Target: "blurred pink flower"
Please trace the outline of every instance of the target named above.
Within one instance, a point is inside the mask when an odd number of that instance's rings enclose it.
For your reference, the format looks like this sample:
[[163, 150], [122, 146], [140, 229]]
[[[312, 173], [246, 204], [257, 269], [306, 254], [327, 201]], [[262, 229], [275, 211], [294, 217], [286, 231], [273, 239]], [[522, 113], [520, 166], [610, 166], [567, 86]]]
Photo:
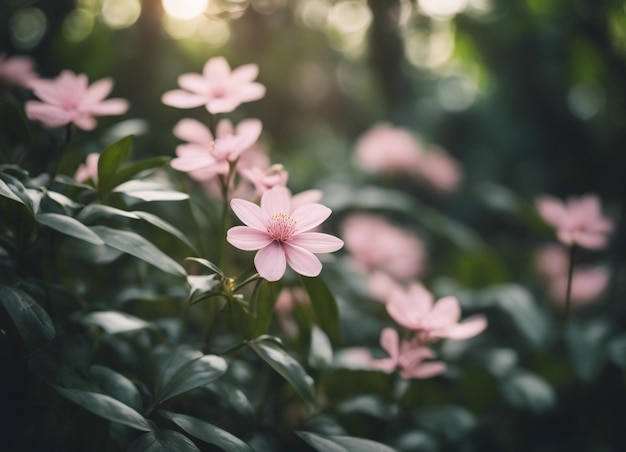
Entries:
[[461, 340], [470, 338], [482, 332], [487, 326], [487, 320], [482, 314], [475, 315], [459, 323], [461, 312], [460, 306], [456, 297], [450, 296], [445, 297], [435, 302], [432, 294], [421, 283], [412, 283], [407, 290], [396, 291], [390, 295], [386, 305], [387, 311], [392, 318], [400, 325], [406, 328], [417, 332], [417, 336], [421, 342], [427, 342], [442, 338]]
[[255, 166], [247, 168], [243, 167], [239, 169], [239, 173], [251, 183], [252, 183], [256, 191], [256, 196], [261, 196], [264, 192], [273, 187], [278, 185], [283, 186], [287, 186], [288, 177], [288, 173], [282, 164], [275, 164], [266, 168]]
[[442, 148], [437, 147], [422, 153], [417, 167], [417, 171], [422, 178], [435, 189], [445, 192], [449, 192], [455, 190], [459, 185], [463, 177], [462, 170], [458, 162], [454, 159]]
[[397, 369], [403, 379], [421, 379], [430, 378], [440, 374], [445, 371], [445, 364], [441, 362], [424, 360], [435, 358], [434, 352], [429, 348], [422, 345], [415, 341], [400, 341], [397, 331], [392, 328], [386, 328], [381, 331], [380, 342], [381, 347], [389, 354], [389, 358], [375, 359], [367, 348], [359, 347], [344, 349], [338, 356], [338, 362], [356, 368], [380, 370], [389, 373]]
[[247, 119], [240, 122], [236, 127], [227, 118], [218, 122], [216, 134], [218, 139], [214, 139], [209, 129], [197, 120], [188, 118], [178, 122], [174, 129], [174, 134], [179, 138], [188, 142], [177, 146], [176, 151], [177, 157], [170, 162], [173, 169], [190, 173], [190, 176], [197, 180], [208, 180], [217, 175], [228, 175], [231, 163], [235, 161], [258, 140], [262, 130], [262, 124], [260, 120], [254, 119]]
[[380, 122], [363, 134], [356, 142], [355, 159], [357, 166], [364, 170], [369, 171], [387, 173], [397, 173], [414, 174], [417, 170], [422, 152], [422, 147], [418, 140], [409, 130]]
[[308, 293], [301, 287], [285, 287], [280, 292], [277, 298], [274, 310], [276, 314], [279, 325], [288, 336], [295, 337], [298, 335], [299, 330], [298, 325], [294, 318], [293, 312], [297, 304], [304, 305], [311, 303]]
[[[564, 305], [566, 295], [569, 259], [568, 252], [562, 245], [547, 245], [537, 252], [535, 258], [535, 268], [542, 279], [552, 300], [558, 305]], [[581, 307], [598, 299], [607, 288], [610, 277], [610, 272], [607, 266], [576, 266], [573, 273], [570, 300], [573, 307]]]
[[85, 162], [78, 167], [74, 175], [74, 179], [79, 182], [84, 182], [90, 180], [95, 184], [98, 180], [98, 163], [100, 155], [99, 153], [91, 153], [87, 155]]
[[231, 71], [230, 65], [225, 58], [220, 56], [211, 58], [205, 63], [202, 74], [190, 73], [181, 75], [178, 79], [178, 84], [183, 88], [166, 92], [161, 99], [164, 104], [178, 108], [193, 108], [204, 105], [209, 112], [213, 114], [231, 112], [242, 103], [261, 99], [265, 94], [265, 88], [262, 84], [253, 81], [258, 75], [258, 66], [254, 64], [246, 64]]
[[95, 116], [124, 114], [128, 108], [128, 101], [119, 98], [105, 100], [113, 88], [113, 81], [109, 78], [98, 80], [89, 87], [87, 76], [83, 74], [77, 74], [65, 69], [56, 79], [50, 80], [38, 79], [29, 83], [35, 95], [43, 101], [27, 101], [25, 107], [27, 117], [32, 120], [37, 120], [49, 127], [58, 127], [73, 123], [79, 128], [85, 130], [91, 130], [95, 128], [96, 124]]
[[0, 53], [0, 83], [5, 83], [11, 85], [18, 85], [29, 88], [32, 81], [38, 78], [37, 74], [34, 70], [34, 61], [31, 57], [19, 55], [17, 56], [8, 56], [4, 53]]
[[331, 210], [323, 205], [314, 203], [304, 205], [293, 209], [291, 192], [285, 187], [276, 186], [263, 193], [260, 206], [242, 199], [233, 199], [230, 204], [234, 212], [246, 226], [235, 226], [227, 232], [227, 241], [239, 249], [250, 251], [259, 250], [254, 259], [255, 266], [260, 276], [269, 281], [276, 281], [284, 275], [287, 263], [295, 271], [305, 276], [317, 276], [321, 272], [322, 264], [314, 253], [329, 253], [339, 250], [343, 245], [343, 241], [328, 234], [310, 231], [329, 217]]
[[569, 197], [565, 203], [556, 198], [546, 195], [537, 197], [535, 204], [540, 215], [545, 221], [556, 229], [557, 236], [560, 242], [568, 246], [575, 245], [591, 249], [604, 249], [608, 243], [608, 235], [614, 229], [612, 220], [602, 215], [600, 200], [596, 195], [586, 195], [579, 197]]
[[375, 271], [368, 276], [368, 294], [374, 299], [385, 303], [390, 294], [397, 290], [401, 290], [403, 287], [399, 282], [387, 274], [381, 271]]
[[417, 236], [407, 230], [396, 227], [380, 216], [366, 213], [357, 213], [349, 216], [342, 225], [342, 236], [345, 241], [347, 250], [350, 254], [356, 267], [367, 274], [377, 271], [381, 271], [398, 280], [406, 280], [420, 276], [424, 270], [426, 257], [424, 246]]

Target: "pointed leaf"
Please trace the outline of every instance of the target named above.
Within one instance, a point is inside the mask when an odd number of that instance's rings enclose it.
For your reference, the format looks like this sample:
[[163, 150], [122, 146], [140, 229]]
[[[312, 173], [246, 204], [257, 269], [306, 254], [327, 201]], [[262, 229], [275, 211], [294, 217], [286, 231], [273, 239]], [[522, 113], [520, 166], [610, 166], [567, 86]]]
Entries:
[[127, 211], [102, 204], [89, 204], [77, 215], [77, 219], [85, 223], [91, 223], [96, 219], [103, 218], [107, 219], [111, 218], [120, 217], [134, 219], [140, 219], [134, 212]]
[[327, 367], [332, 363], [333, 355], [332, 347], [328, 337], [318, 326], [313, 325], [311, 332], [311, 340], [308, 358], [308, 362], [311, 367], [318, 368], [323, 368]]
[[158, 430], [151, 431], [141, 436], [130, 445], [126, 452], [199, 452], [198, 448], [190, 439], [178, 432], [170, 430]]
[[169, 161], [171, 157], [161, 156], [132, 163], [121, 168], [115, 175], [112, 182], [114, 188], [115, 187], [127, 181], [137, 174], [145, 170], [151, 169], [163, 165]]
[[227, 370], [227, 363], [224, 358], [214, 355], [204, 355], [187, 363], [178, 369], [163, 386], [158, 396], [159, 403], [193, 389], [203, 386], [221, 377]]
[[556, 404], [556, 395], [552, 387], [543, 379], [529, 371], [524, 371], [520, 370], [512, 373], [501, 381], [500, 387], [504, 398], [509, 404], [516, 408], [529, 411], [535, 413], [543, 413], [553, 408]]
[[[33, 215], [37, 211], [33, 205], [31, 197], [28, 193], [28, 191], [19, 179], [6, 172], [0, 172], [0, 190], [0, 195], [19, 202], [25, 206], [30, 214]], [[17, 200], [13, 197], [17, 197]]]
[[338, 344], [341, 339], [341, 335], [339, 321], [339, 314], [336, 299], [322, 278], [318, 276], [313, 278], [301, 276], [302, 284], [309, 295], [313, 309], [315, 313], [318, 324], [334, 344]]
[[150, 323], [144, 321], [144, 320], [126, 313], [111, 310], [109, 311], [97, 311], [89, 313], [80, 319], [81, 324], [94, 325], [101, 327], [106, 333], [111, 334], [123, 333], [151, 327]]
[[309, 432], [301, 431], [294, 432], [303, 440], [312, 447], [316, 450], [320, 452], [350, 452], [350, 450], [337, 443], [326, 437], [321, 435]]
[[114, 248], [143, 260], [168, 273], [179, 276], [186, 277], [186, 272], [183, 267], [157, 248], [150, 242], [133, 232], [122, 230], [118, 230], [103, 226], [93, 226], [89, 228], [96, 233], [108, 246]]
[[0, 303], [5, 309], [13, 322], [23, 341], [26, 347], [31, 350], [43, 345], [51, 340], [55, 335], [55, 328], [53, 323], [46, 311], [33, 299], [26, 293], [18, 289], [3, 285], [0, 285]]
[[39, 223], [64, 234], [70, 236], [86, 241], [95, 245], [104, 245], [105, 243], [99, 236], [86, 226], [74, 218], [65, 215], [54, 213], [41, 213], [36, 215], [36, 221]]
[[252, 448], [240, 439], [232, 434], [222, 429], [195, 417], [166, 411], [159, 411], [159, 414], [175, 423], [183, 430], [191, 435], [208, 443], [216, 445], [230, 452], [245, 452], [252, 451]]
[[183, 233], [178, 229], [166, 221], [162, 219], [158, 216], [148, 212], [140, 211], [134, 211], [133, 213], [138, 217], [143, 220], [164, 231], [167, 232], [178, 239], [183, 243], [191, 250], [197, 253], [197, 251], [195, 248]]
[[66, 398], [92, 413], [110, 421], [119, 423], [143, 431], [150, 431], [154, 429], [149, 422], [139, 413], [129, 406], [109, 396], [104, 394], [74, 389], [65, 388], [55, 385], [51, 385], [54, 389]]
[[193, 261], [198, 263], [220, 275], [223, 279], [225, 276], [221, 269], [215, 264], [207, 260], [202, 258], [192, 257], [187, 257], [185, 260]]
[[26, 205], [11, 189], [1, 178], [0, 180], [0, 195], [17, 202]]
[[107, 367], [98, 365], [93, 365], [88, 372], [90, 382], [96, 383], [102, 392], [131, 407], [139, 412], [143, 411], [143, 404], [141, 396], [135, 385], [125, 376]]
[[254, 305], [254, 311], [251, 313], [253, 317], [250, 319], [254, 322], [251, 326], [252, 333], [252, 337], [257, 337], [268, 332], [269, 327], [273, 314], [274, 307], [277, 299], [277, 283], [264, 281], [262, 284], [257, 294], [256, 301]]
[[98, 191], [101, 195], [105, 195], [115, 187], [115, 176], [123, 161], [129, 157], [134, 136], [130, 135], [114, 143], [107, 147], [100, 155], [98, 162]]
[[287, 380], [306, 403], [311, 407], [315, 407], [315, 393], [313, 380], [306, 372], [300, 364], [290, 355], [284, 349], [279, 341], [269, 336], [262, 337], [248, 343], [248, 344], [262, 359]]

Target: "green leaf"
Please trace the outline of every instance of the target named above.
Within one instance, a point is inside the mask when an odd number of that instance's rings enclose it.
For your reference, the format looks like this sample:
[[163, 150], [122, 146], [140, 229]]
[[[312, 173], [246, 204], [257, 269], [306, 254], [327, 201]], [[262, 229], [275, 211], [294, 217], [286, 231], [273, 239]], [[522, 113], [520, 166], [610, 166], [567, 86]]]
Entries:
[[104, 394], [74, 389], [65, 388], [54, 385], [52, 386], [57, 392], [66, 398], [92, 413], [110, 421], [119, 423], [143, 431], [149, 431], [153, 430], [152, 425], [139, 413], [129, 406], [109, 396]]
[[65, 215], [54, 213], [41, 213], [36, 215], [36, 221], [41, 224], [69, 236], [77, 238], [96, 245], [104, 245], [105, 243], [99, 236], [86, 226], [74, 218]]
[[19, 179], [5, 172], [0, 172], [0, 194], [8, 198], [19, 202], [25, 206], [28, 212], [32, 215], [34, 215], [36, 210], [33, 204], [31, 197], [26, 188]]
[[240, 439], [232, 434], [222, 429], [195, 417], [166, 411], [159, 411], [159, 414], [175, 423], [183, 430], [191, 435], [208, 443], [216, 445], [229, 452], [245, 452], [252, 451], [252, 448]]
[[132, 382], [125, 376], [107, 367], [98, 365], [93, 365], [88, 372], [89, 380], [97, 385], [104, 393], [129, 406], [139, 412], [143, 411], [143, 404], [141, 396], [138, 390]]
[[118, 217], [128, 218], [136, 220], [140, 218], [133, 212], [128, 211], [101, 204], [89, 204], [78, 214], [77, 219], [85, 223], [91, 223], [96, 219], [103, 218], [108, 219]]
[[556, 404], [556, 394], [550, 385], [544, 380], [538, 376], [528, 371], [517, 370], [501, 380], [500, 386], [504, 399], [511, 405], [516, 408], [529, 411], [535, 413], [543, 413], [553, 408]]
[[101, 196], [105, 195], [115, 187], [115, 177], [118, 170], [121, 165], [130, 155], [132, 142], [134, 137], [130, 135], [108, 146], [101, 154], [98, 161], [98, 182], [97, 189]]
[[188, 391], [205, 385], [219, 378], [226, 372], [228, 365], [224, 358], [214, 355], [203, 355], [188, 362], [179, 368], [171, 377], [166, 379], [158, 396], [159, 403]]
[[264, 281], [258, 291], [251, 315], [252, 324], [251, 327], [252, 337], [257, 337], [267, 333], [273, 314], [274, 308], [277, 298], [277, 283]]
[[32, 350], [45, 344], [51, 340], [55, 335], [55, 328], [53, 323], [46, 311], [34, 300], [26, 293], [18, 289], [3, 285], [0, 285], [0, 302], [10, 316], [26, 347], [30, 350]]
[[113, 188], [127, 181], [140, 172], [163, 165], [169, 161], [171, 157], [161, 156], [135, 162], [125, 166], [118, 171], [113, 178]]
[[183, 243], [191, 250], [197, 253], [197, 251], [195, 248], [183, 233], [178, 229], [166, 221], [155, 215], [151, 213], [142, 211], [134, 211], [133, 213], [139, 218], [164, 231], [167, 232], [178, 239]]
[[327, 367], [331, 364], [333, 357], [333, 350], [329, 338], [320, 328], [315, 325], [313, 325], [311, 332], [311, 340], [308, 358], [308, 362], [311, 367], [318, 368], [323, 368]]
[[249, 341], [248, 345], [268, 364], [288, 381], [305, 402], [312, 408], [315, 406], [315, 393], [313, 380], [306, 372], [303, 368], [282, 346], [281, 342], [276, 338], [269, 336], [263, 336], [253, 341]]
[[309, 295], [313, 309], [315, 313], [317, 322], [322, 329], [334, 344], [338, 344], [341, 339], [341, 334], [339, 322], [339, 314], [336, 299], [324, 281], [320, 276], [312, 278], [301, 276], [300, 278], [304, 287]]
[[150, 323], [145, 321], [140, 318], [121, 312], [109, 310], [110, 311], [97, 311], [89, 313], [80, 319], [80, 322], [87, 325], [95, 325], [101, 328], [108, 334], [116, 334], [129, 332], [151, 327]]
[[220, 275], [223, 279], [225, 276], [221, 269], [215, 264], [207, 260], [202, 258], [192, 257], [188, 257], [184, 260], [192, 261], [198, 263]]
[[321, 435], [316, 433], [301, 431], [294, 432], [308, 444], [315, 449], [321, 452], [349, 452], [353, 451], [366, 452], [394, 452], [394, 449], [381, 443], [366, 439], [355, 437], [339, 435]]
[[223, 293], [222, 280], [216, 279], [214, 274], [212, 275], [187, 275], [187, 281], [190, 287], [188, 303], [191, 305]]
[[158, 180], [130, 180], [114, 188], [115, 191], [147, 202], [158, 201], [174, 201], [185, 200], [189, 198], [189, 194], [165, 188], [163, 181]]
[[190, 439], [178, 432], [170, 430], [158, 430], [151, 431], [141, 436], [130, 445], [126, 452], [199, 452], [199, 450]]
[[7, 184], [1, 178], [0, 180], [0, 195], [17, 202], [26, 205], [22, 199], [15, 194]]
[[105, 226], [93, 226], [89, 228], [94, 232], [109, 246], [118, 250], [134, 256], [145, 261], [166, 272], [178, 276], [186, 277], [186, 272], [183, 267], [157, 248], [150, 242], [133, 232], [122, 230], [113, 229]]

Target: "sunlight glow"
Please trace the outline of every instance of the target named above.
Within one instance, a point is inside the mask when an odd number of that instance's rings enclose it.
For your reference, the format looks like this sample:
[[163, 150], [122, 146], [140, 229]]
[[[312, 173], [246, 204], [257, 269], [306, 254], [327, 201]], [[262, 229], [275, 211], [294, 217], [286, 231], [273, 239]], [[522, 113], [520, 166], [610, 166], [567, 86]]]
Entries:
[[464, 11], [468, 4], [468, 0], [419, 0], [418, 3], [423, 13], [429, 16], [437, 18], [448, 19], [453, 17], [457, 14]]
[[208, 0], [162, 0], [163, 8], [167, 15], [168, 15], [175, 19], [182, 20], [186, 20], [193, 19], [203, 14], [207, 8], [208, 4]]
[[130, 27], [132, 25], [138, 20], [141, 12], [141, 6], [138, 0], [104, 0], [101, 13], [104, 23], [109, 27], [118, 29]]

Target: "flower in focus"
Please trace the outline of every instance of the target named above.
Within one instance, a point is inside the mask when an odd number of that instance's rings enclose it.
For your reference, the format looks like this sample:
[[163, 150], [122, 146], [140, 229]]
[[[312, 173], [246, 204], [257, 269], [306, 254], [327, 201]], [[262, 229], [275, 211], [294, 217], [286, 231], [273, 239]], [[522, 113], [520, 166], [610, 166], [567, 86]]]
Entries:
[[384, 123], [379, 123], [366, 132], [357, 140], [355, 152], [355, 159], [357, 166], [364, 170], [385, 173], [397, 173], [414, 174], [417, 170], [422, 152], [422, 146], [416, 138], [409, 130]]
[[545, 221], [556, 229], [556, 233], [560, 242], [569, 246], [576, 245], [590, 249], [604, 249], [608, 243], [608, 234], [613, 230], [613, 223], [609, 218], [602, 216], [601, 205], [598, 197], [594, 195], [586, 195], [579, 197], [569, 197], [565, 203], [551, 196], [543, 195], [536, 199], [536, 207], [540, 215]]
[[164, 104], [178, 108], [194, 108], [204, 105], [209, 112], [213, 114], [231, 112], [242, 103], [261, 99], [265, 94], [265, 88], [262, 84], [253, 81], [258, 75], [259, 70], [257, 64], [246, 64], [231, 71], [230, 65], [224, 57], [215, 57], [210, 59], [205, 63], [202, 74], [190, 73], [182, 75], [177, 79], [181, 89], [169, 91], [164, 94], [161, 99]]
[[190, 176], [197, 180], [208, 180], [217, 175], [227, 175], [230, 170], [230, 164], [235, 161], [258, 140], [262, 130], [261, 120], [253, 119], [242, 120], [235, 128], [229, 119], [223, 119], [218, 123], [216, 133], [217, 137], [214, 139], [209, 129], [197, 120], [187, 118], [178, 122], [174, 129], [174, 134], [179, 138], [188, 142], [177, 146], [176, 151], [177, 157], [170, 162], [173, 169], [190, 173]]
[[98, 180], [98, 163], [100, 155], [99, 153], [91, 153], [87, 155], [87, 156], [84, 164], [79, 165], [74, 175], [74, 179], [79, 182], [84, 182], [90, 180], [96, 184]]
[[460, 306], [456, 297], [450, 296], [445, 297], [435, 302], [432, 294], [421, 283], [413, 283], [405, 290], [395, 291], [390, 295], [386, 305], [387, 311], [392, 318], [400, 325], [406, 328], [417, 332], [417, 336], [421, 342], [427, 342], [442, 338], [461, 340], [468, 339], [482, 332], [487, 326], [487, 319], [482, 315], [475, 315], [459, 323], [461, 312]]
[[396, 227], [380, 216], [363, 213], [357, 213], [347, 218], [342, 225], [342, 236], [345, 241], [347, 250], [350, 254], [354, 265], [368, 275], [376, 271], [381, 271], [398, 280], [407, 280], [418, 277], [423, 273], [425, 265], [426, 255], [423, 243], [410, 231]]
[[331, 210], [321, 204], [313, 203], [302, 205], [294, 209], [291, 192], [284, 186], [276, 186], [262, 194], [260, 206], [242, 199], [233, 199], [230, 204], [234, 212], [245, 225], [232, 227], [227, 234], [227, 241], [239, 249], [250, 251], [258, 250], [254, 259], [255, 266], [260, 276], [269, 281], [276, 281], [284, 275], [287, 264], [296, 272], [305, 276], [318, 276], [322, 269], [322, 264], [315, 254], [335, 252], [343, 246], [343, 241], [331, 235], [311, 231], [329, 217]]
[[5, 53], [0, 53], [0, 83], [5, 83], [11, 85], [18, 85], [29, 88], [32, 81], [38, 78], [38, 76], [34, 70], [34, 63], [33, 59], [27, 56], [13, 56], [7, 57]]
[[450, 192], [456, 189], [462, 180], [463, 174], [459, 163], [454, 159], [443, 149], [437, 147], [421, 154], [419, 165], [417, 167], [417, 171], [422, 178], [435, 189], [445, 192]]
[[[563, 305], [565, 301], [567, 285], [567, 276], [569, 259], [567, 250], [563, 246], [557, 245], [549, 245], [539, 250], [535, 257], [535, 267], [546, 286], [551, 299], [558, 305]], [[610, 270], [605, 266], [577, 266], [573, 271], [570, 298], [573, 306], [581, 307], [598, 299], [607, 288], [610, 277]]]
[[87, 76], [83, 74], [76, 74], [71, 71], [65, 70], [55, 80], [46, 80], [40, 79], [32, 81], [30, 85], [35, 95], [43, 102], [35, 101], [25, 102], [26, 114], [29, 119], [41, 121], [45, 125], [49, 127], [58, 127], [73, 123], [79, 128], [85, 130], [91, 130], [95, 128], [96, 124], [95, 116], [124, 114], [128, 108], [128, 101], [119, 98], [105, 100], [113, 88], [113, 81], [109, 78], [98, 80], [89, 87]]
[[388, 373], [398, 369], [401, 377], [405, 379], [421, 379], [430, 378], [440, 374], [445, 371], [445, 364], [437, 361], [425, 361], [436, 357], [434, 352], [429, 348], [422, 345], [416, 341], [400, 341], [397, 331], [392, 328], [384, 328], [381, 333], [380, 340], [381, 347], [389, 354], [389, 358], [375, 359], [367, 348], [359, 347], [346, 349], [338, 354], [338, 362], [349, 367], [364, 369], [380, 370]]

